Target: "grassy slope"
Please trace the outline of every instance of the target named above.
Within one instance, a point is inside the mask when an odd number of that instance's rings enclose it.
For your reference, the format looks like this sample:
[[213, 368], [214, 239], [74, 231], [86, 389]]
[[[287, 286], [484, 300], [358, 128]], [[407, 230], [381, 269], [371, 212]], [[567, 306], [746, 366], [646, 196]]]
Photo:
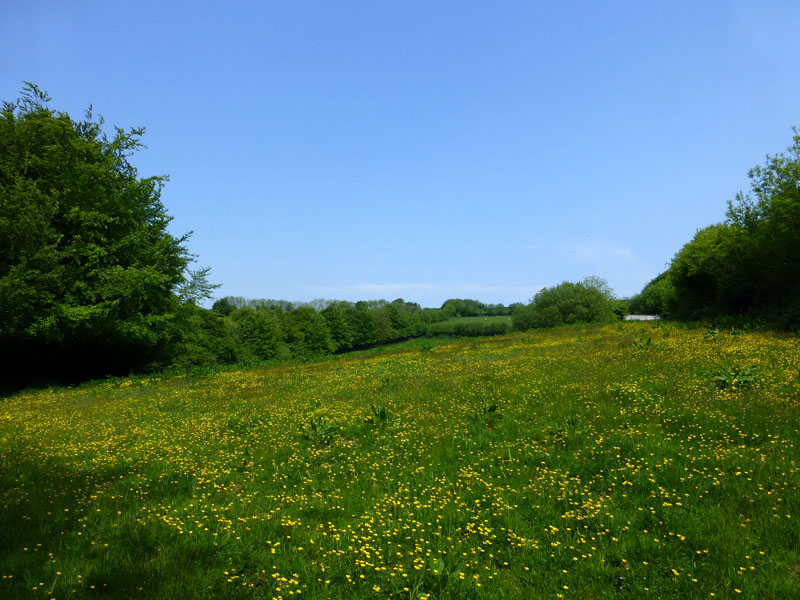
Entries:
[[463, 317], [456, 317], [443, 322], [450, 323], [478, 323], [482, 324], [497, 323], [506, 323], [510, 324], [512, 320], [511, 316], [503, 315], [499, 315], [495, 316], [485, 316]]
[[[762, 334], [705, 338], [703, 332], [635, 323], [483, 339], [309, 364], [220, 373], [201, 379], [143, 379], [29, 393], [0, 401], [0, 598], [162, 597], [167, 598], [358, 598], [585, 598], [638, 597], [795, 598], [799, 596], [800, 510], [798, 451], [800, 444], [800, 341]], [[755, 385], [745, 390], [711, 390], [707, 372], [723, 365], [757, 366]], [[387, 421], [372, 417], [371, 406], [387, 408]]]
[[[492, 328], [491, 335], [494, 335], [511, 332], [512, 318], [509, 316], [478, 316], [476, 317], [458, 317], [439, 322], [434, 323], [430, 325], [430, 332], [435, 335], [452, 335], [457, 332], [463, 335], [486, 335], [485, 328]], [[464, 326], [468, 326], [465, 331]]]

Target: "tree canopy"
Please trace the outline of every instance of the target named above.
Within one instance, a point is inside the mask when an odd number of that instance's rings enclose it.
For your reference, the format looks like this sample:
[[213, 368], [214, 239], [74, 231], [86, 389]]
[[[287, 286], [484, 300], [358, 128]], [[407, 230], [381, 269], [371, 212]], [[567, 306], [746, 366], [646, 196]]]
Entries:
[[512, 315], [514, 328], [518, 330], [552, 327], [565, 324], [614, 321], [619, 317], [615, 312], [615, 301], [613, 292], [604, 279], [593, 276], [588, 277], [577, 283], [566, 282], [550, 288], [544, 288], [536, 294], [528, 305], [516, 307]]
[[[4, 103], [0, 115], [0, 343], [6, 368], [21, 369], [38, 364], [43, 370], [102, 374], [119, 370], [127, 371], [164, 357], [178, 333], [174, 325], [181, 286], [186, 283], [186, 267], [192, 260], [185, 246], [186, 236], [177, 238], [166, 230], [171, 218], [160, 200], [164, 177], [140, 177], [129, 159], [141, 146], [142, 128], [116, 129], [111, 137], [105, 133], [102, 119], [94, 120], [90, 109], [81, 121], [47, 107], [50, 98], [34, 84], [26, 84], [20, 99]], [[183, 292], [190, 297], [204, 291], [190, 287]], [[205, 273], [201, 272], [199, 284], [202, 289]]]
[[632, 302], [632, 306], [647, 306], [679, 319], [756, 319], [770, 326], [785, 329], [800, 328], [800, 190], [800, 136], [795, 129], [792, 144], [785, 153], [767, 157], [765, 164], [749, 170], [751, 189], [749, 193], [737, 195], [734, 201], [729, 202], [726, 221], [700, 229], [694, 237], [677, 252], [666, 272], [650, 283]]

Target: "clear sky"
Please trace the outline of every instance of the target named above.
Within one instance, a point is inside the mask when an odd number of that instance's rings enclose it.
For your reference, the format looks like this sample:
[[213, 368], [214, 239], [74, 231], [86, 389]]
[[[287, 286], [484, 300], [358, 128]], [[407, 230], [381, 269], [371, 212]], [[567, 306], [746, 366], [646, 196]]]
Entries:
[[723, 219], [727, 201], [748, 187], [747, 170], [790, 145], [793, 125], [800, 125], [800, 2], [763, 0], [536, 2], [394, 1], [148, 2], [41, 1], [0, 3], [0, 100], [15, 100], [25, 80], [35, 82], [53, 97], [51, 107], [79, 118], [90, 103], [110, 126], [146, 126], [145, 149], [132, 159], [141, 175], [170, 174], [163, 196], [175, 235], [194, 230], [189, 247], [222, 287], [216, 294], [293, 300], [402, 298], [435, 307], [450, 296], [506, 303], [528, 300], [540, 287], [600, 275], [622, 296], [637, 293], [700, 228]]

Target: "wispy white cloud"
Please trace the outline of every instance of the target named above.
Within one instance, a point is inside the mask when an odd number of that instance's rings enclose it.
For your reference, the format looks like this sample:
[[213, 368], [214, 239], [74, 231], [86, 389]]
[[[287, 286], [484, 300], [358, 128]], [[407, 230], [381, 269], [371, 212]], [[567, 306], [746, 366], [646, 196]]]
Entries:
[[538, 272], [540, 278], [545, 273], [549, 280], [548, 286], [564, 280], [574, 281], [588, 275], [594, 275], [604, 278], [619, 295], [626, 296], [634, 294], [640, 290], [644, 283], [654, 276], [652, 265], [647, 263], [633, 250], [615, 241], [605, 240], [597, 240], [575, 241], [571, 240], [549, 244], [543, 243], [527, 245], [520, 249], [529, 257], [530, 262]]
[[[425, 306], [437, 306], [449, 298], [473, 298], [485, 302], [527, 302], [545, 285], [555, 285], [565, 280], [575, 281], [585, 276], [596, 275], [605, 278], [619, 295], [630, 295], [637, 292], [650, 275], [647, 265], [630, 249], [612, 240], [565, 242], [549, 245], [526, 246], [525, 250], [529, 257], [519, 269], [527, 272], [534, 283], [528, 285], [492, 283], [470, 280], [442, 281], [368, 281], [339, 285], [305, 287], [308, 293], [317, 297], [337, 298], [351, 300], [383, 298], [389, 300], [401, 297], [410, 301], [415, 301]], [[520, 274], [516, 273], [515, 278], [519, 281]], [[545, 284], [535, 283], [545, 280]]]

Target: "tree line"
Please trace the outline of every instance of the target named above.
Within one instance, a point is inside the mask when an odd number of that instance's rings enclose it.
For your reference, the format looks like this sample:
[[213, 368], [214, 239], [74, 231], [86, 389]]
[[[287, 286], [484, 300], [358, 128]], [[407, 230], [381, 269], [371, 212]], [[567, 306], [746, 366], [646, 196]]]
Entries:
[[151, 370], [173, 365], [229, 363], [250, 360], [303, 360], [336, 352], [423, 335], [433, 323], [460, 316], [510, 314], [511, 308], [460, 299], [447, 300], [440, 309], [426, 309], [404, 300], [355, 302], [325, 301], [299, 305], [284, 301], [257, 300], [229, 297], [217, 301], [211, 311], [200, 306], [219, 287], [209, 282], [209, 268], [195, 268], [187, 245], [191, 234], [176, 237], [167, 230], [171, 219], [160, 199], [166, 176], [140, 177], [130, 159], [142, 145], [143, 128], [115, 129], [108, 135], [102, 118], [94, 118], [90, 108], [81, 120], [49, 108], [50, 97], [34, 84], [27, 83], [16, 101], [3, 103], [0, 113], [0, 388], [11, 389], [25, 385], [75, 381], [108, 375]]
[[294, 303], [283, 300], [251, 300], [231, 296], [218, 299], [210, 310], [194, 307], [195, 323], [184, 332], [189, 338], [179, 359], [193, 364], [228, 363], [256, 360], [305, 360], [335, 353], [429, 335], [491, 335], [509, 332], [509, 325], [493, 323], [485, 324], [477, 323], [449, 325], [448, 320], [463, 316], [486, 316], [509, 315], [513, 307], [486, 304], [473, 300], [449, 299], [439, 308], [423, 308], [417, 303], [404, 301], [401, 297], [393, 301], [377, 300], [352, 302], [335, 300], [316, 300], [309, 303]]
[[50, 97], [34, 84], [26, 84], [16, 102], [3, 102], [0, 125], [0, 362], [4, 387], [67, 381], [162, 368], [171, 365], [225, 364], [253, 360], [303, 360], [424, 335], [494, 335], [508, 332], [512, 325], [503, 320], [461, 320], [457, 318], [512, 316], [515, 329], [612, 318], [612, 295], [602, 279], [562, 285], [539, 293], [530, 304], [487, 304], [471, 299], [449, 299], [438, 308], [425, 308], [402, 299], [353, 302], [322, 300], [301, 304], [280, 300], [251, 300], [230, 296], [217, 300], [209, 311], [200, 305], [215, 291], [207, 268], [192, 269], [193, 258], [187, 247], [190, 234], [177, 237], [168, 232], [170, 217], [160, 199], [166, 176], [140, 177], [130, 159], [141, 146], [142, 128], [105, 130], [102, 118], [94, 119], [90, 108], [79, 121], [49, 107]]
[[[142, 145], [143, 128], [105, 130], [102, 118], [94, 118], [90, 108], [80, 121], [49, 107], [50, 98], [34, 84], [26, 84], [16, 102], [4, 102], [0, 115], [0, 388], [84, 379], [182, 365], [222, 364], [255, 360], [302, 360], [424, 335], [488, 335], [583, 322], [609, 322], [620, 318], [630, 310], [687, 319], [730, 317], [758, 318], [780, 328], [800, 327], [800, 167], [800, 135], [788, 151], [751, 170], [752, 190], [729, 204], [726, 222], [704, 228], [674, 256], [669, 268], [629, 301], [617, 299], [606, 282], [595, 276], [542, 289], [526, 304], [486, 304], [472, 299], [449, 299], [438, 308], [424, 308], [402, 299], [359, 301], [316, 300], [309, 303], [224, 297], [207, 309], [200, 306], [220, 287], [209, 282], [209, 268], [196, 268], [187, 246], [190, 234], [175, 237], [166, 229], [171, 219], [160, 199], [166, 176], [141, 177], [129, 160]], [[458, 318], [511, 316], [511, 324], [501, 319], [470, 320]]]
[[800, 136], [795, 128], [792, 144], [785, 153], [767, 157], [764, 165], [749, 170], [750, 191], [729, 201], [724, 221], [700, 229], [676, 254], [665, 271], [648, 283], [640, 293], [631, 300], [631, 310], [637, 312], [658, 313], [674, 319], [754, 324], [758, 326], [795, 331], [800, 329], [800, 201]]

